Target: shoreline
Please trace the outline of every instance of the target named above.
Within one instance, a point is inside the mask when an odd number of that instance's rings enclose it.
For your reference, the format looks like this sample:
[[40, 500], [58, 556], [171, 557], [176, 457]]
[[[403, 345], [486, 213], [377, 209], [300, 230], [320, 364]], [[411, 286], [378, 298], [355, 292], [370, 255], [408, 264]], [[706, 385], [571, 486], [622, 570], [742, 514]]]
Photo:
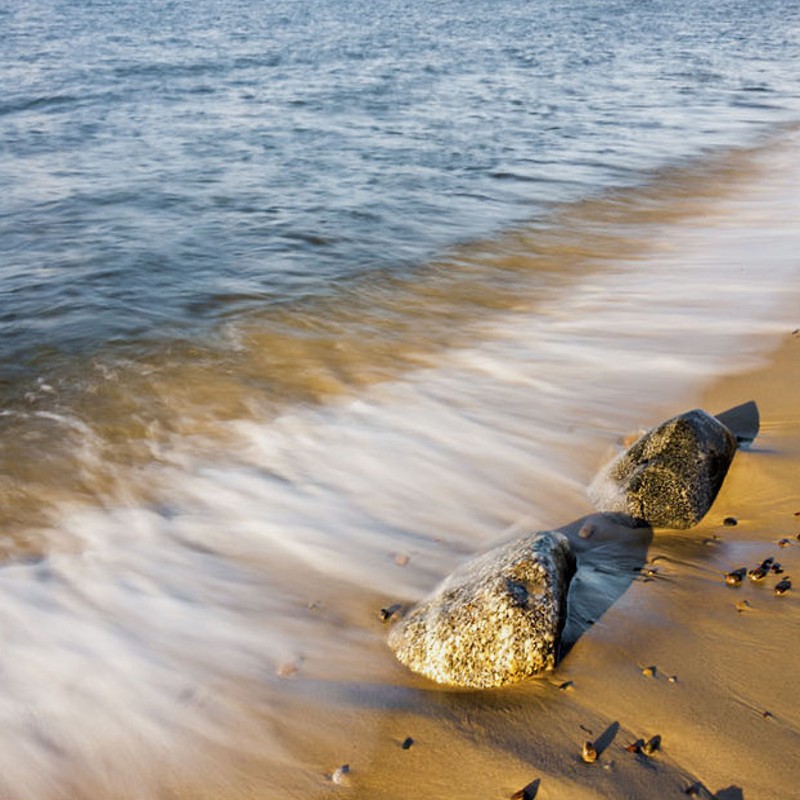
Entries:
[[[800, 692], [788, 674], [800, 649], [793, 632], [800, 630], [800, 500], [794, 493], [800, 477], [800, 336], [785, 335], [766, 363], [744, 373], [724, 376], [699, 394], [697, 405], [715, 413], [753, 398], [759, 405], [762, 429], [751, 447], [738, 452], [714, 506], [700, 525], [686, 531], [655, 530], [646, 565], [656, 571], [651, 579], [636, 578], [621, 597], [580, 638], [554, 672], [512, 688], [479, 692], [455, 692], [413, 677], [397, 664], [397, 680], [411, 691], [395, 687], [397, 708], [359, 711], [375, 718], [374, 747], [352, 759], [349, 796], [359, 798], [508, 797], [528, 786], [526, 798], [660, 798], [679, 795], [698, 783], [719, 798], [784, 798], [800, 783], [800, 768], [787, 758], [800, 738]], [[774, 597], [772, 575], [761, 585], [726, 586], [722, 574], [741, 565], [749, 568], [769, 555], [778, 559], [797, 584], [785, 597]], [[627, 744], [659, 735], [662, 748], [651, 758], [626, 752]], [[602, 742], [597, 764], [583, 764], [579, 749], [586, 738]], [[409, 735], [415, 743], [407, 752], [398, 745]], [[736, 517], [737, 526], [724, 525], [724, 518]], [[750, 607], [740, 612], [735, 605], [744, 600]], [[780, 538], [789, 538], [791, 545], [778, 547]], [[645, 667], [655, 667], [652, 677], [642, 673]]]

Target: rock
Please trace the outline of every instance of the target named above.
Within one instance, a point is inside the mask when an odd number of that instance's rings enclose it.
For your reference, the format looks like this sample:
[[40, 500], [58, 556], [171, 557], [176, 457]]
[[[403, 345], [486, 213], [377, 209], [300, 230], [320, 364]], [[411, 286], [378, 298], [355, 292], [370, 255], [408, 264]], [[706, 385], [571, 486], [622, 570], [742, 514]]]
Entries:
[[567, 537], [557, 532], [540, 532], [501, 546], [467, 563], [447, 578], [430, 598], [418, 604], [390, 631], [389, 644], [399, 660], [414, 671], [442, 684], [475, 688], [495, 687], [515, 682], [555, 666], [566, 613], [567, 591], [575, 569], [575, 561]]
[[737, 437], [714, 417], [701, 410], [696, 409], [672, 418], [650, 431], [601, 471], [590, 486], [589, 495], [598, 510], [609, 512], [622, 512], [639, 521], [655, 527], [676, 528], [689, 528], [701, 521], [715, 500], [737, 448]]

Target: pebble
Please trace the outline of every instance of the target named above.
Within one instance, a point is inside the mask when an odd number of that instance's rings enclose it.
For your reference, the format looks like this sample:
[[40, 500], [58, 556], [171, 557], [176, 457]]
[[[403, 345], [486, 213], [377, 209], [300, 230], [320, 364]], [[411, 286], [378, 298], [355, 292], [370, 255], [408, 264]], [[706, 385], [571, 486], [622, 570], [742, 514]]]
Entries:
[[729, 516], [724, 518], [723, 525], [730, 527], [736, 526], [738, 524], [738, 520], [735, 517]]
[[298, 673], [299, 665], [297, 661], [293, 661], [291, 662], [286, 662], [278, 666], [276, 670], [276, 676], [283, 678], [289, 678], [294, 676]]
[[762, 567], [761, 566], [753, 569], [748, 572], [748, 578], [753, 582], [759, 582], [763, 580], [767, 574], [767, 570]]
[[741, 585], [742, 580], [747, 573], [745, 566], [744, 568], [739, 568], [730, 572], [725, 575], [725, 582], [727, 585], [736, 587]]
[[791, 543], [790, 539], [786, 538], [780, 538], [777, 543], [779, 547], [786, 547], [790, 545]]
[[658, 572], [657, 568], [653, 567], [641, 567], [641, 573], [648, 578], [654, 578], [658, 576]]
[[587, 763], [593, 763], [597, 760], [598, 756], [595, 746], [591, 741], [585, 741], [582, 747], [582, 759]]
[[393, 604], [393, 605], [380, 609], [379, 613], [379, 617], [381, 621], [386, 622], [390, 620], [401, 608], [401, 604]]
[[672, 675], [668, 677], [668, 682], [674, 684], [678, 683], [678, 679], [677, 675]]
[[750, 603], [746, 600], [741, 600], [736, 605], [737, 612], [741, 613], [750, 610], [752, 607]]
[[562, 691], [572, 691], [574, 688], [574, 681], [567, 681], [560, 684], [558, 688]]
[[338, 785], [344, 784], [348, 782], [350, 770], [349, 764], [343, 764], [335, 769], [331, 775], [330, 778], [332, 782]]
[[408, 564], [410, 559], [408, 555], [401, 553], [399, 553], [394, 556], [394, 562], [397, 566], [404, 567]]
[[775, 587], [775, 596], [781, 596], [787, 593], [791, 588], [791, 580], [787, 577], [778, 582]]
[[596, 532], [596, 527], [593, 523], [587, 522], [581, 526], [578, 533], [579, 537], [584, 539], [589, 538]]
[[402, 749], [406, 750], [410, 749], [414, 742], [413, 738], [409, 736], [405, 738], [401, 745]]
[[655, 735], [642, 745], [641, 752], [650, 757], [654, 755], [661, 747], [661, 735]]
[[654, 677], [656, 674], [656, 666], [649, 666], [651, 667], [646, 667], [642, 669], [642, 675], [646, 677]]

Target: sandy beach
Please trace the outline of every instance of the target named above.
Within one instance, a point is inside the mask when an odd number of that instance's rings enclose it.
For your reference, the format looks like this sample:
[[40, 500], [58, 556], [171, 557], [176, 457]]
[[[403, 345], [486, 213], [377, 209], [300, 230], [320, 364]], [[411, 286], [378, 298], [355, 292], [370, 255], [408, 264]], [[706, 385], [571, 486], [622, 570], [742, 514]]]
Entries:
[[[356, 719], [345, 722], [352, 747], [319, 743], [321, 763], [335, 764], [336, 753], [346, 756], [349, 772], [320, 793], [362, 798], [509, 798], [515, 795], [528, 798], [664, 798], [708, 791], [721, 800], [795, 797], [800, 780], [800, 765], [794, 755], [800, 734], [800, 693], [792, 672], [800, 623], [800, 587], [776, 597], [773, 588], [782, 577], [800, 575], [800, 505], [796, 490], [800, 476], [800, 337], [787, 332], [768, 364], [753, 371], [724, 378], [695, 399], [698, 406], [718, 412], [753, 398], [761, 408], [761, 431], [753, 445], [738, 452], [718, 499], [700, 526], [684, 531], [627, 532], [606, 526], [606, 566], [619, 537], [639, 536], [644, 562], [611, 605], [586, 630], [553, 673], [509, 689], [475, 692], [441, 689], [396, 667], [397, 688], [393, 708], [376, 708], [365, 691], [357, 716], [375, 725], [369, 741], [359, 741]], [[734, 568], [755, 566], [769, 556], [780, 562], [785, 573], [734, 588], [725, 585], [723, 575]], [[660, 746], [652, 756], [628, 752], [629, 745], [660, 736]], [[588, 739], [596, 743], [600, 758], [591, 765], [581, 759], [581, 744]], [[578, 576], [591, 598], [592, 565], [585, 560]]]

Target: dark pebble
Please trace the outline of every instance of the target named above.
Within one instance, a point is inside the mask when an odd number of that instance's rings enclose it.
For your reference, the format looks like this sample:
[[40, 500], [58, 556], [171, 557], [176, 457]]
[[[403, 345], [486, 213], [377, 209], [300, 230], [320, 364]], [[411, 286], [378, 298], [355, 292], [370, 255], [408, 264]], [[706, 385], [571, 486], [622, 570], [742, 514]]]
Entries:
[[777, 583], [774, 590], [776, 596], [780, 596], [786, 594], [791, 588], [792, 584], [789, 578], [785, 578]]
[[380, 619], [384, 622], [386, 622], [400, 610], [402, 604], [393, 604], [393, 605], [380, 609], [379, 614]]
[[723, 520], [723, 525], [730, 527], [738, 525], [738, 521], [735, 517], [729, 516]]
[[401, 745], [402, 749], [407, 750], [414, 744], [414, 742], [413, 738], [409, 736], [405, 738]]

